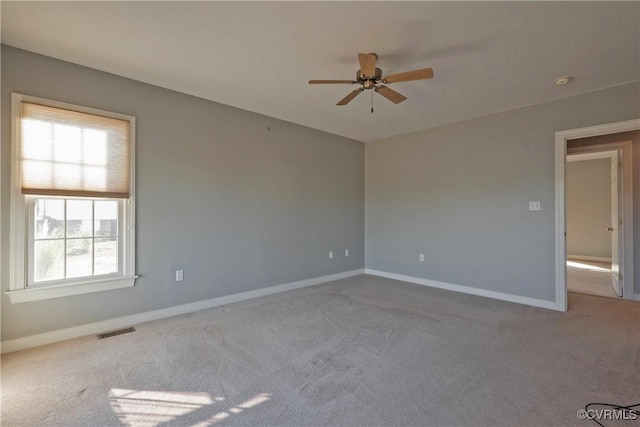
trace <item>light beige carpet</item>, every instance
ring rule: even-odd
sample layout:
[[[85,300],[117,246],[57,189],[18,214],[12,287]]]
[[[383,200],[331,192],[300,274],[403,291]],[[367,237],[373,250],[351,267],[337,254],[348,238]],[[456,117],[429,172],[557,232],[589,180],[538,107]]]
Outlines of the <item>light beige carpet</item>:
[[[135,326],[135,333],[99,340],[91,336],[2,356],[2,426],[86,426],[271,425],[352,425],[428,425],[432,426],[557,425],[596,426],[592,422],[579,420],[575,414],[589,402],[607,402],[622,405],[640,404],[640,303],[571,294],[567,314],[429,288],[371,276],[357,277]]]

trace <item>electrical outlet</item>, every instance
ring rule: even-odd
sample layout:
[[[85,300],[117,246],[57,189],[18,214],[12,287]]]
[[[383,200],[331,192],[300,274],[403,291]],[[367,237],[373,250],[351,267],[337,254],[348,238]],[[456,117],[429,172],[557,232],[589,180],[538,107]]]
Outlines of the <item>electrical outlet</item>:
[[[181,268],[180,270],[176,270],[175,275],[175,280],[178,281],[183,281],[183,271]]]
[[[345,249],[345,257],[348,257],[349,255],[349,249]]]
[[[424,262],[425,259],[424,254],[420,253],[422,254],[419,254],[419,260],[420,262]]]
[[[329,251],[329,259],[333,259],[333,251]]]
[[[541,202],[539,201],[530,201],[529,204],[529,211],[540,211],[541,209]]]

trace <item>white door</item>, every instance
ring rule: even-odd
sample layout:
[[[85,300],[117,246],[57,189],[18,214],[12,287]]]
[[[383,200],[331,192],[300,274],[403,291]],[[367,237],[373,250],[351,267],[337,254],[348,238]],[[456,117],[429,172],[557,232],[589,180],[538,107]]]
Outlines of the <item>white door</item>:
[[[621,211],[622,193],[622,184],[619,178],[621,166],[621,154],[619,149],[611,158],[611,226],[607,228],[611,233],[612,257],[612,266],[611,264],[612,278],[611,285],[618,296],[623,297],[623,278],[620,273],[622,271],[623,247],[623,225],[621,224],[619,212]]]

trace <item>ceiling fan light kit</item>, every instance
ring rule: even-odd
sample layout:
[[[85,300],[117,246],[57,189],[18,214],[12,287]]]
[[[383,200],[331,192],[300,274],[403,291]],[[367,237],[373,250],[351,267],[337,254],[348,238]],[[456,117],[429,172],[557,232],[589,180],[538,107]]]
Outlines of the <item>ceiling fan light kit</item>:
[[[358,95],[365,90],[373,90],[387,99],[396,104],[404,101],[408,98],[384,85],[389,84],[417,80],[431,79],[434,75],[433,70],[428,68],[392,74],[383,77],[381,69],[376,67],[377,58],[377,54],[373,53],[358,53],[358,59],[360,64],[360,68],[356,74],[356,80],[310,80],[308,84],[361,84],[360,88],[354,90],[336,104],[339,106],[346,105]]]

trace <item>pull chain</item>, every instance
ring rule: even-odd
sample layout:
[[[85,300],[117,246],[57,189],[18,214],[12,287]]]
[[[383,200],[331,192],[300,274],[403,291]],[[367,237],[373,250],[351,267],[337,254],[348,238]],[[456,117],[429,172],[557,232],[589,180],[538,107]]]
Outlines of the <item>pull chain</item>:
[[[373,91],[371,91],[371,111],[372,115],[374,113],[373,102]]]

